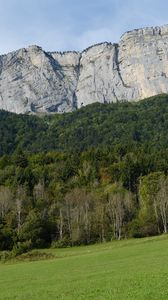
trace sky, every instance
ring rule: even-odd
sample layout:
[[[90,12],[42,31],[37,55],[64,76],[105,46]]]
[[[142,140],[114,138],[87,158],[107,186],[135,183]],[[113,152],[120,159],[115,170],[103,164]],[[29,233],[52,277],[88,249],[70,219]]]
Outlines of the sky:
[[[106,41],[117,43],[124,32],[137,28],[152,26],[159,26],[164,24],[168,24],[168,0],[25,0],[0,0],[0,54],[6,53],[31,45],[38,45],[47,51],[65,51],[72,50],[81,51],[91,45],[97,43]]]

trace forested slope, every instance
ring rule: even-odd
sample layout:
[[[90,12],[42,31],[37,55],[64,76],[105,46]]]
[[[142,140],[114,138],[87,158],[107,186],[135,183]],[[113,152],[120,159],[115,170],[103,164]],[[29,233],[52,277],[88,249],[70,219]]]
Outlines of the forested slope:
[[[75,150],[82,151],[94,146],[103,145],[114,146],[118,145],[147,144],[158,148],[167,147],[168,143],[168,137],[167,133],[168,125],[168,95],[161,95],[134,103],[130,103],[126,102],[122,103],[102,104],[98,103],[90,105],[74,112],[61,115],[53,115],[40,117],[36,116],[18,115],[4,111],[0,111],[0,155],[13,153],[18,146],[29,152],[36,152],[56,150],[57,151],[68,151]]]
[[[16,255],[33,248],[50,246],[57,247],[61,246],[85,244],[129,237],[139,237],[163,233],[167,233],[168,218],[168,95],[160,95],[136,103],[94,104],[81,109],[73,113],[62,115],[37,116],[17,115],[3,111],[0,112],[0,244],[0,250],[12,250],[12,255]]]

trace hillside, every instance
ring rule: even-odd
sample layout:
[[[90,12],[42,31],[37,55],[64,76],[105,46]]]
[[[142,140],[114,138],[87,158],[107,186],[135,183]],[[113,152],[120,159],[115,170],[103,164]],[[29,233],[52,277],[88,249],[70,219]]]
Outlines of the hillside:
[[[135,103],[93,104],[75,112],[63,115],[37,116],[18,115],[4,111],[0,111],[0,250],[12,251],[4,255],[15,256],[34,248],[49,247],[63,247],[107,241],[131,237],[141,237],[167,233],[168,229],[168,135],[168,95],[161,95]]]
[[[160,149],[168,147],[168,137],[167,133],[168,127],[168,95],[160,95],[134,103],[130,103],[126,102],[120,103],[103,104],[97,103],[84,107],[77,111],[61,115],[53,115],[40,117],[36,116],[18,115],[4,111],[0,111],[0,155],[7,154],[12,154],[16,149],[20,147],[28,153],[34,153],[46,151],[63,151],[67,152],[74,151],[83,151],[92,147],[103,146],[115,147],[120,146],[127,148],[138,147],[141,145],[148,146]]]
[[[1,289],[0,293],[1,299],[11,300],[18,299],[27,299],[32,300],[36,299],[47,300],[85,300],[93,299],[102,300],[109,300],[113,299],[118,300],[159,300],[157,299],[167,300],[168,290],[167,281],[168,267],[165,261],[168,254],[168,239],[166,235],[158,238],[149,238],[138,240],[105,243],[100,245],[89,246],[74,248],[51,250],[42,250],[42,252],[52,253],[55,257],[51,260],[31,262],[21,262],[14,264],[0,264],[1,271],[0,276]],[[29,257],[26,253],[24,260]]]

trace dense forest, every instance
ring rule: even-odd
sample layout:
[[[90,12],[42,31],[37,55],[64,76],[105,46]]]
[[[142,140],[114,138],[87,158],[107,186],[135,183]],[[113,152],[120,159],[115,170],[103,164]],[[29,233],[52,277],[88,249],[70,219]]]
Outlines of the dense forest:
[[[135,146],[143,145],[155,147],[161,149],[167,147],[168,141],[167,131],[168,123],[168,95],[161,95],[137,102],[129,103],[129,102],[106,104],[96,103],[80,109],[72,113],[67,113],[60,115],[37,116],[29,115],[18,115],[4,111],[0,111],[0,155],[7,154],[12,154],[19,147],[28,153],[32,153],[52,151],[66,152],[73,151],[83,151],[92,147],[105,146],[117,147],[123,145],[124,148],[128,147],[131,149],[133,144]]]
[[[168,95],[160,95],[135,103],[93,104],[74,112],[61,115],[41,115],[37,116],[19,115],[0,110],[0,250],[11,250],[16,255],[33,248],[50,247],[62,247],[106,241],[130,237],[140,237],[158,234],[167,232],[168,218]]]

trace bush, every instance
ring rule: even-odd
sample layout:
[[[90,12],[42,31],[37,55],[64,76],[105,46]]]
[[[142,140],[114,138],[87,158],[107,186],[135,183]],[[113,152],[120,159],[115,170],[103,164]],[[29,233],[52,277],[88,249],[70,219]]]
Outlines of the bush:
[[[53,259],[55,256],[51,253],[42,252],[38,250],[34,250],[26,253],[21,254],[18,258],[17,256],[17,260],[22,260],[26,261],[24,260],[33,261],[40,260]]]
[[[11,252],[9,251],[4,251],[0,252],[0,260],[1,262],[5,262],[11,258]]]
[[[53,241],[51,245],[51,248],[64,248],[72,246],[71,245],[71,240],[68,238],[66,237],[60,240]]]
[[[12,253],[12,257],[15,257],[24,253],[27,252],[32,249],[32,245],[31,241],[26,241],[24,242],[19,242],[16,244],[14,246],[11,253]]]

